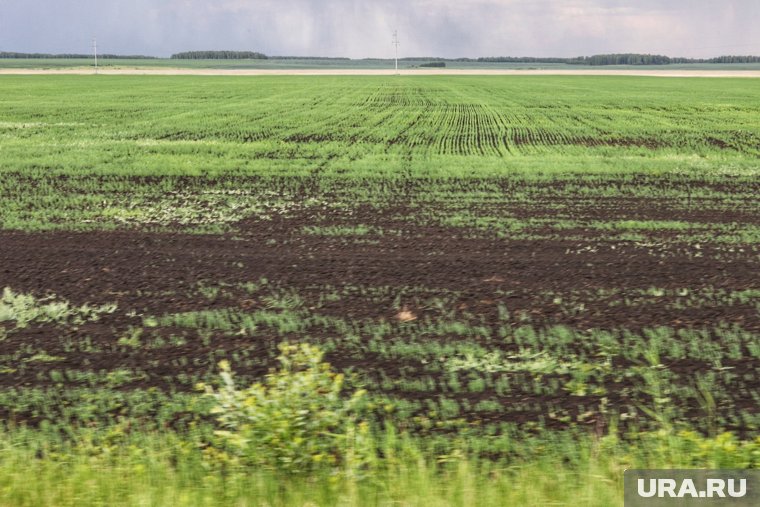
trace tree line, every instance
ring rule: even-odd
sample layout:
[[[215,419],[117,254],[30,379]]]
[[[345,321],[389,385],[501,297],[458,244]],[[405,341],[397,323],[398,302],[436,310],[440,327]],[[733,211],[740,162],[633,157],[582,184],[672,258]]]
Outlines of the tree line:
[[[0,51],[0,59],[83,59],[92,58],[94,54],[77,54],[73,53],[59,54],[35,53],[5,52]],[[98,58],[109,59],[156,59],[156,57],[140,55],[126,55],[104,54],[98,54]]]
[[[629,54],[604,54],[569,58],[549,57],[512,57],[508,56],[469,58],[409,57],[399,59],[403,61],[446,62],[513,63],[540,64],[561,64],[599,66],[610,65],[658,65],[681,64],[719,64],[760,63],[760,56],[729,55],[705,59],[671,57],[659,55],[628,53]],[[317,57],[283,56],[269,57],[263,53],[251,51],[190,51],[173,54],[170,59],[198,60],[202,59],[215,60],[273,59],[284,60],[351,60],[347,58]],[[93,54],[59,54],[37,53],[5,52],[0,51],[0,59],[81,59],[92,58]],[[156,57],[139,55],[98,54],[101,59],[156,59]],[[379,61],[384,59],[367,58],[366,61]]]
[[[342,57],[333,57],[295,56],[272,56],[268,59],[281,60],[306,60],[329,61],[350,61],[352,58]]]
[[[182,59],[197,60],[202,59],[225,60],[262,59],[268,59],[268,57],[262,53],[250,51],[189,51],[187,52],[182,52],[171,55],[171,59]]]
[[[734,55],[705,59],[670,57],[662,55],[640,54],[630,53],[628,54],[606,54],[569,58],[545,58],[523,57],[486,57],[474,59],[461,59],[457,61],[470,61],[494,63],[551,63],[598,66],[605,65],[658,65],[681,64],[744,63],[760,63],[760,56],[740,56]]]

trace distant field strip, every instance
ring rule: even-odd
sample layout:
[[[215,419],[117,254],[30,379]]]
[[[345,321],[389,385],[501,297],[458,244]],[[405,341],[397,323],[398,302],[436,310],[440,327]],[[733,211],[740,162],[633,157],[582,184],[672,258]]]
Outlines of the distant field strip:
[[[451,68],[403,68],[396,72],[390,64],[375,63],[363,64],[354,62],[343,67],[336,65],[323,66],[306,63],[295,63],[283,66],[234,62],[194,61],[187,60],[179,64],[164,60],[157,64],[153,61],[124,61],[101,66],[96,73],[105,75],[145,75],[164,76],[191,75],[206,76],[430,76],[614,76],[637,77],[688,78],[760,78],[760,71],[757,64],[679,68],[620,68],[614,69],[586,68],[572,68],[568,66],[546,66],[549,68],[533,68],[506,64],[502,66]],[[83,60],[68,61],[63,60],[51,61],[15,61],[4,60],[0,65],[0,75],[87,75],[96,74],[93,63]]]

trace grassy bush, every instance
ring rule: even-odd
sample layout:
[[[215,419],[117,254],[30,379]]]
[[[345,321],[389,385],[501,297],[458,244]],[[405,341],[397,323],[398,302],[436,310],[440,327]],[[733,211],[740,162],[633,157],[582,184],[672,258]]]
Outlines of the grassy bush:
[[[229,364],[225,360],[220,365],[223,384],[218,390],[205,386],[208,395],[217,401],[212,411],[223,429],[216,432],[232,455],[244,464],[290,472],[308,471],[320,463],[346,470],[355,470],[367,461],[370,455],[369,429],[367,422],[361,419],[366,413],[365,392],[361,390],[344,394],[344,376],[331,371],[329,364],[322,362],[323,354],[318,348],[305,344],[295,345],[284,343],[279,346],[281,368],[268,374],[263,382],[241,389],[236,386]]]

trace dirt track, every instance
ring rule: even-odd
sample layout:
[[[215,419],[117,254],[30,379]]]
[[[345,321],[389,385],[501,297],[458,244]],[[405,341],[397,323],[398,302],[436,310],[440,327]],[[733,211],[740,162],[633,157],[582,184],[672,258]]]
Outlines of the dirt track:
[[[738,78],[760,78],[760,71],[688,70],[556,70],[549,69],[541,70],[480,69],[403,69],[398,74],[406,76],[458,76],[474,75],[491,76],[520,76],[543,75],[574,76],[620,76],[665,77]],[[395,70],[373,69],[224,69],[134,68],[124,68],[122,69],[100,69],[99,75],[188,75],[211,76],[346,76],[387,76],[396,74]],[[0,69],[0,75],[93,75],[95,70],[87,68],[77,69]]]

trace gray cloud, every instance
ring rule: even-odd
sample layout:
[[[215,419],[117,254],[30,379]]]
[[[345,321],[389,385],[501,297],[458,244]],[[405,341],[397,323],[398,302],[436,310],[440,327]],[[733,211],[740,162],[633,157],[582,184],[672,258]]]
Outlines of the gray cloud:
[[[642,52],[697,57],[725,54],[760,54],[760,4],[759,0],[427,0],[7,0],[0,0],[0,50],[47,52],[87,52],[92,37],[97,35],[102,52],[164,55],[183,50],[202,49],[256,50],[271,54],[371,57],[388,57],[392,55],[391,32],[398,28],[402,42],[401,53],[408,56],[568,56],[612,52]]]

